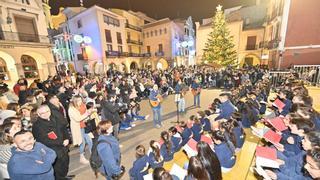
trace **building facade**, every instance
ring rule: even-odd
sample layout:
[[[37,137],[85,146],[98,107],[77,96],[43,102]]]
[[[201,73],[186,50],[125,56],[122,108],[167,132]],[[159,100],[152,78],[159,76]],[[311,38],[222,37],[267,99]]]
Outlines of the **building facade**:
[[[52,45],[48,36],[46,16],[45,18],[43,7],[43,2],[40,0],[28,1],[30,0],[23,1],[19,0],[15,1],[4,0],[0,0],[0,17],[3,23],[0,24],[0,78],[8,84],[12,86],[20,77],[24,77],[31,81],[35,79],[46,79],[49,75],[53,75],[56,73],[55,64],[52,53]]]
[[[319,55],[320,57],[320,39],[319,32],[320,22],[318,18],[320,15],[318,8],[320,5],[320,1],[314,0],[305,1],[293,0],[270,0],[268,6],[268,17],[265,25],[266,29],[265,38],[267,40],[264,44],[264,50],[268,60],[269,67],[276,69],[282,69],[290,67],[294,65],[320,65]]]
[[[242,7],[241,6],[227,9],[224,11],[228,30],[230,31],[230,34],[233,38],[234,48],[237,53],[237,58],[238,66],[241,67],[245,66],[266,65],[268,60],[264,60],[264,56],[263,46],[260,44],[264,41],[264,37],[265,31],[264,24],[267,13],[267,1],[261,0],[257,1],[255,5]],[[198,21],[196,24],[197,28],[197,36],[196,40],[197,44],[196,46],[197,62],[202,63],[203,50],[207,41],[209,34],[212,30],[212,18],[208,19],[204,19],[201,25]]]

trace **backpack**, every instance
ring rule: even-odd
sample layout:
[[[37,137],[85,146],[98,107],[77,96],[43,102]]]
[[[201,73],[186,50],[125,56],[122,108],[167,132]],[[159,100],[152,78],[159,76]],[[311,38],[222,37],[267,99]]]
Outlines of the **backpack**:
[[[99,169],[102,165],[102,161],[100,156],[99,156],[97,148],[100,143],[106,143],[110,145],[111,146],[110,142],[109,142],[105,140],[99,140],[98,142],[98,137],[93,139],[93,143],[92,150],[90,158],[90,165],[96,176],[97,178],[97,174],[99,170]]]

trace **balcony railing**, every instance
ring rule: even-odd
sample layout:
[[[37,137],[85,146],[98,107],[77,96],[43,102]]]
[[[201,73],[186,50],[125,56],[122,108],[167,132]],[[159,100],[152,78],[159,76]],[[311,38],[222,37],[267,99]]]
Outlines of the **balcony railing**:
[[[261,42],[259,44],[259,48],[272,49],[274,49],[278,47],[279,45],[280,39],[272,39],[274,40]]]
[[[116,51],[106,51],[106,57],[145,57],[145,54],[135,53],[122,52]]]
[[[16,32],[0,31],[0,40],[15,41],[27,42],[46,43],[50,43],[50,40],[48,36],[39,35],[35,34],[29,34]]]
[[[246,46],[246,50],[257,50],[258,49],[258,45],[253,45],[247,44]]]
[[[136,31],[142,32],[142,28],[132,25],[128,23],[127,24],[126,22],[125,27]]]
[[[164,56],[164,52],[162,51],[158,51],[160,52],[155,52],[155,56],[159,57]]]
[[[144,52],[143,57],[151,57],[151,53],[145,53]]]
[[[144,44],[140,41],[133,40],[131,39],[127,39],[127,43],[129,43],[138,45],[142,45]]]
[[[106,51],[106,57],[119,57],[123,54],[121,52],[117,51]]]

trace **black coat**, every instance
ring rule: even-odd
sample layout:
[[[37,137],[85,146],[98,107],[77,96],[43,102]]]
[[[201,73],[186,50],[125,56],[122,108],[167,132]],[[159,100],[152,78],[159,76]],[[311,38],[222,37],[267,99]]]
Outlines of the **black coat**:
[[[51,117],[49,118],[57,120],[60,123],[64,126],[67,127],[69,126],[69,124],[67,120],[64,116],[64,114],[63,114],[61,109],[62,107],[59,108],[54,105],[50,103],[48,103],[48,105],[51,111]]]
[[[102,115],[102,120],[110,120],[114,126],[114,124],[118,124],[121,120],[121,118],[119,114],[120,108],[117,104],[113,104],[112,102],[107,101],[103,101],[102,104],[102,110],[101,117]]]
[[[36,122],[33,125],[32,131],[34,138],[35,136],[36,141],[40,142],[55,151],[58,157],[62,156],[68,151],[67,147],[64,147],[63,142],[65,140],[70,138],[67,129],[59,120],[54,118],[57,116],[52,116],[50,120],[46,120],[39,117],[38,117]],[[50,139],[49,137],[49,133],[52,133],[53,131],[54,133],[57,137],[56,139]]]

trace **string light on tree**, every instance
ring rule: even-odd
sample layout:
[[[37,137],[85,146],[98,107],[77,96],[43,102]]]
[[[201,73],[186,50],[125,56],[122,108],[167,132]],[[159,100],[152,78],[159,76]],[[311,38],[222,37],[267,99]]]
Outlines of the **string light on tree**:
[[[233,66],[233,67],[237,65],[237,56],[236,52],[234,48],[235,46],[233,43],[233,38],[230,34],[230,32],[227,27],[224,14],[222,10],[222,6],[219,4],[216,8],[216,12],[214,18],[213,16],[212,30],[210,33],[206,43],[202,59],[203,62],[205,62],[209,63],[214,62],[223,66]]]

